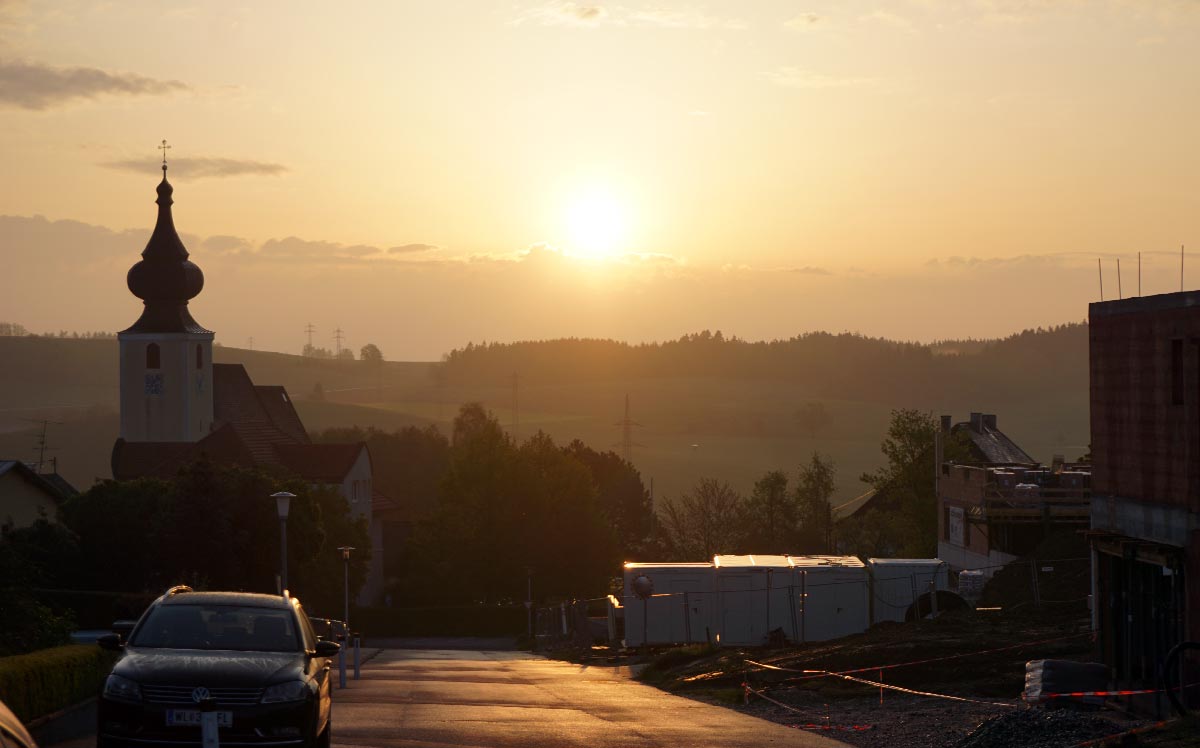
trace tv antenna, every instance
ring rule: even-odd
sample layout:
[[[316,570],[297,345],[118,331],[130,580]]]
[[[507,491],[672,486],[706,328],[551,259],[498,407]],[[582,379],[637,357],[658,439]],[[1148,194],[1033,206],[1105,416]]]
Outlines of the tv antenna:
[[[34,449],[37,455],[37,460],[35,464],[35,472],[41,474],[46,460],[46,452],[58,449],[49,445],[48,436],[48,425],[63,425],[63,423],[49,420],[50,419],[22,419],[30,422],[40,424],[42,427],[35,438]]]

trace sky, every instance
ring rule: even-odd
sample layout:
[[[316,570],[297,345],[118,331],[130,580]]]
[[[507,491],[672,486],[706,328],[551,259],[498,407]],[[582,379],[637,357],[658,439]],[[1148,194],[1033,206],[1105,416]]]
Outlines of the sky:
[[[466,343],[576,336],[659,341],[708,328],[750,339],[782,338],[817,329],[914,340],[1002,336],[1030,327],[1082,320],[1101,292],[1096,259],[1103,263],[1105,298],[1137,293],[1137,253],[1142,252],[1144,294],[1179,290],[1179,246],[1200,246],[1200,95],[1200,0],[916,0],[820,2],[563,2],[97,2],[0,0],[0,258],[0,318],[35,331],[124,329],[141,312],[123,282],[153,227],[161,141],[168,140],[176,224],[207,281],[191,312],[226,345],[298,352],[311,322],[317,344],[332,347],[335,327],[354,348],[373,341],[392,360],[430,360]],[[1200,279],[1199,256],[1183,277],[1189,289]]]

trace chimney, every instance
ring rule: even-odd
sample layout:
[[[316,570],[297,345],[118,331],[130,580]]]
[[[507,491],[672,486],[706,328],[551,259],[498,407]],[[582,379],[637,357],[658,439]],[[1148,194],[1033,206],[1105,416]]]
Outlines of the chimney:
[[[982,433],[982,428],[983,414],[979,412],[972,412],[970,415],[970,428],[977,433]]]
[[[952,415],[941,415],[941,431],[944,433],[948,433],[951,431],[952,423]]]
[[[983,424],[987,429],[993,430],[997,430],[997,416],[994,414],[985,414],[982,418]]]

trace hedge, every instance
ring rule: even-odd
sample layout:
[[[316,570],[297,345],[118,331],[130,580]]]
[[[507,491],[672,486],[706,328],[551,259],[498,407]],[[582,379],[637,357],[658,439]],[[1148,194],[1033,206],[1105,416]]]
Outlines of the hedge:
[[[351,628],[365,637],[445,636],[514,636],[526,633],[528,612],[523,606],[471,606],[403,608],[368,607],[351,610]]]
[[[93,645],[71,645],[41,650],[27,654],[0,658],[0,699],[24,722],[52,713],[97,695],[116,658],[116,654]]]

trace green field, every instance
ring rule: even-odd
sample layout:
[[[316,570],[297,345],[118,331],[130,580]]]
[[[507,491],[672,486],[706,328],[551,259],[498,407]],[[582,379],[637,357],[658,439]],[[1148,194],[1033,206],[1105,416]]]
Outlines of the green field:
[[[839,472],[838,501],[847,500],[865,490],[857,476],[880,465],[879,445],[892,408],[915,407],[964,420],[970,411],[997,412],[1001,428],[1038,459],[1047,461],[1056,453],[1074,459],[1087,450],[1088,428],[1086,355],[1073,352],[1044,371],[1025,371],[1011,378],[990,377],[987,386],[946,386],[944,395],[883,396],[867,387],[854,398],[824,399],[786,378],[654,377],[596,379],[582,382],[544,382],[533,376],[519,388],[519,438],[541,429],[563,444],[577,438],[597,449],[619,449],[625,395],[630,397],[632,419],[643,425],[634,429],[633,461],[658,497],[678,495],[702,475],[722,478],[747,493],[756,479],[772,468],[792,471],[815,450],[834,457]],[[0,338],[0,458],[33,459],[38,419],[50,419],[49,441],[62,473],[81,488],[109,475],[109,456],[117,431],[117,341],[40,338]],[[388,363],[376,370],[357,362],[320,361],[282,354],[217,347],[215,361],[243,363],[256,383],[284,385],[292,395],[309,430],[358,425],[387,429],[432,423],[447,429],[461,403],[480,401],[507,427],[513,423],[513,387],[507,376],[492,384],[443,382],[434,363]],[[813,437],[798,426],[794,413],[809,402],[821,402],[832,417],[832,426]],[[311,399],[318,381],[326,394],[323,402]],[[913,392],[929,393],[930,386],[913,386]]]

